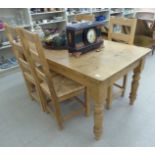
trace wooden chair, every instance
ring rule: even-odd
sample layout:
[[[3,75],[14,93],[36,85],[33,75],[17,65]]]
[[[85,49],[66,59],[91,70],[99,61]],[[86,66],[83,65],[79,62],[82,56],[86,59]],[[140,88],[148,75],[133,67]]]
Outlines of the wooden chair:
[[[42,110],[45,111],[45,104],[44,98],[41,98],[41,93],[40,89],[37,84],[38,83],[35,79],[34,76],[35,76],[32,71],[32,67],[31,69],[29,62],[29,57],[25,51],[22,40],[18,31],[17,28],[12,27],[6,24],[5,25],[6,34],[9,40],[15,55],[17,59],[25,81],[28,91],[29,94],[31,98],[37,101],[41,104]]]
[[[89,106],[87,98],[88,98],[88,95],[85,87],[51,70],[45,57],[44,50],[38,35],[34,33],[27,31],[23,29],[20,29],[21,32],[23,36],[24,42],[26,46],[26,51],[28,52],[29,56],[33,63],[32,62],[32,66],[38,76],[36,77],[38,78],[40,82],[40,86],[45,98],[46,98],[46,107],[50,113],[53,113],[60,128],[61,130],[63,127],[63,122],[68,119],[80,113],[84,106],[85,111],[86,115],[89,115]],[[68,114],[63,116],[62,113],[60,103],[71,98],[75,99],[84,105],[79,109]],[[76,96],[83,92],[84,92],[84,95],[85,101],[83,102]],[[42,67],[38,68],[38,65]]]
[[[95,19],[94,15],[76,15],[75,18],[76,21],[81,21],[83,20],[88,21],[94,21]]]
[[[129,44],[133,44],[134,40],[135,33],[137,20],[135,19],[129,19],[121,17],[111,17],[110,19],[110,23],[108,35],[108,40],[112,40],[125,43]],[[127,76],[126,74],[123,78],[123,84],[121,85],[115,84],[113,85],[121,89],[122,89],[122,94],[121,94],[123,97],[125,92],[127,80]],[[110,109],[112,104],[112,86],[108,88],[107,103],[107,108]],[[114,27],[117,25],[121,26],[122,29],[121,30],[118,34],[118,32],[114,32]]]
[[[149,18],[148,20],[146,19],[138,19],[137,22],[135,37],[134,42],[135,45],[145,47],[150,48],[152,52],[152,56],[154,54],[155,48],[155,40],[153,36],[154,36],[155,26],[155,21],[149,21]]]

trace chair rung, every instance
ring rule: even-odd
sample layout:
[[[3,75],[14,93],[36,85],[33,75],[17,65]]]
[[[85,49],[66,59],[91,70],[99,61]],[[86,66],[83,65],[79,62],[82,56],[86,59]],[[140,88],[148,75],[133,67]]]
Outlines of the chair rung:
[[[69,114],[64,116],[63,119],[65,121],[70,119],[74,116],[76,116],[82,113],[83,112],[83,108],[81,108],[77,110],[69,113]]]
[[[46,107],[49,113],[53,116],[55,117],[53,118],[57,118],[55,116],[55,112],[48,106]]]
[[[81,99],[76,96],[73,98],[76,100],[84,106],[85,106],[85,104]]]
[[[38,96],[36,92],[31,92],[31,95],[33,99],[39,102],[39,100]]]
[[[119,88],[123,89],[123,87],[118,84],[114,83],[116,84],[113,85]]]

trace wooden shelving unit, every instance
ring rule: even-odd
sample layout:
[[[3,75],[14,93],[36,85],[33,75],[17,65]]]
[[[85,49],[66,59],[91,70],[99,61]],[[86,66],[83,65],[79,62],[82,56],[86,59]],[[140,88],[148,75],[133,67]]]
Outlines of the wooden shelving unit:
[[[66,20],[59,20],[50,22],[44,23],[37,24],[41,26],[42,25],[54,24],[55,23],[66,22]]]

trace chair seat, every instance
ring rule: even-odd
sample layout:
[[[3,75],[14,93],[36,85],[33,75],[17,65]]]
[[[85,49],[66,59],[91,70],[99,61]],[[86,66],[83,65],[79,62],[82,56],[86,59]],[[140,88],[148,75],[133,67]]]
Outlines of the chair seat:
[[[53,80],[54,86],[57,96],[59,100],[60,101],[61,101],[65,100],[69,98],[77,95],[77,92],[82,92],[80,91],[84,90],[85,87],[76,82],[69,79],[59,74],[55,74],[52,79]],[[41,88],[43,89],[44,93],[50,97],[51,97],[49,89],[46,83],[44,82],[42,83],[41,84]]]

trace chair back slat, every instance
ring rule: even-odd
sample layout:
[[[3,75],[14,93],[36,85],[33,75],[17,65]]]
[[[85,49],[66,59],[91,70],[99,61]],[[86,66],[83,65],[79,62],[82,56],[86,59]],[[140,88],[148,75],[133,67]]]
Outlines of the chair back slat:
[[[111,17],[110,19],[110,23],[108,35],[108,39],[111,40],[121,41],[124,42],[128,44],[133,44],[134,40],[135,33],[137,20],[135,19],[131,19],[120,17]],[[119,32],[116,32],[115,29],[116,26],[120,26],[120,28],[121,28]]]
[[[83,20],[88,21],[94,21],[95,19],[94,15],[76,15],[75,18],[76,21],[81,21]]]
[[[41,63],[41,61],[37,53],[36,54],[36,50],[30,49],[31,55],[33,60],[34,58],[35,62],[39,63],[37,64]]]
[[[21,33],[22,33],[25,46],[25,49],[30,53],[28,53],[30,58],[32,62],[32,66],[39,78],[40,78],[44,81],[42,82],[46,82],[47,85],[51,95],[51,98],[56,101],[57,101],[58,98],[54,88],[54,83],[53,85],[52,77],[49,66],[47,62],[42,44],[38,35],[38,34],[33,33],[23,29],[21,29]],[[40,65],[42,69],[40,69],[39,70],[38,65]]]
[[[43,81],[47,80],[46,79],[46,77],[45,74],[40,70],[42,69],[36,68],[36,71],[39,78],[40,79]]]
[[[23,59],[19,58],[19,61],[21,65],[25,70],[30,71],[30,67],[29,64],[25,61]]]

